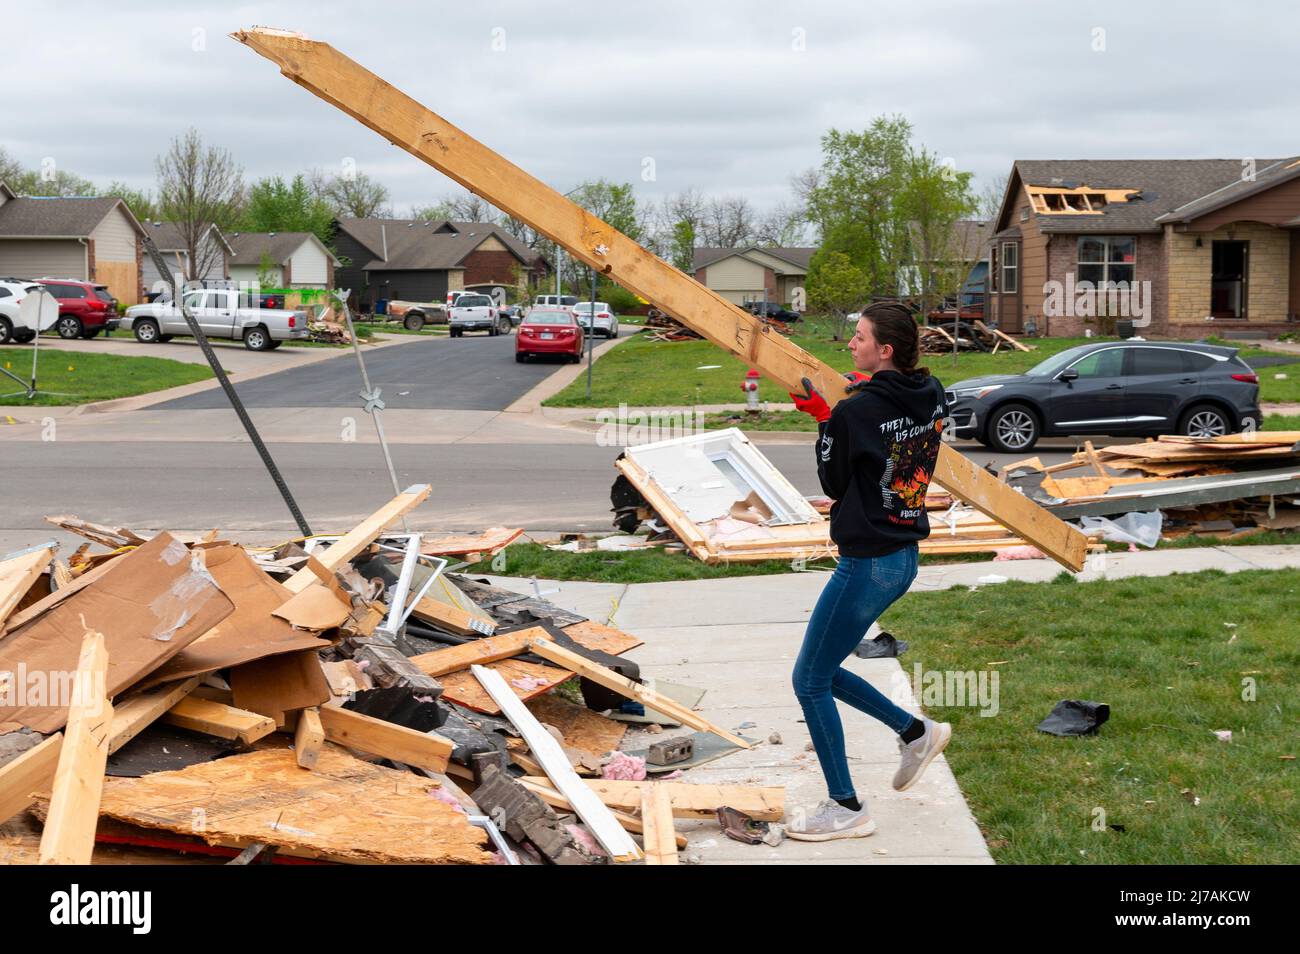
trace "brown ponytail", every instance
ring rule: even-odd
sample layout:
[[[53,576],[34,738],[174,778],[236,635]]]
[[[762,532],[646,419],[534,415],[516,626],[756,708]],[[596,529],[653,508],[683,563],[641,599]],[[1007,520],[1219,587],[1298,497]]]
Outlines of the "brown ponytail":
[[[920,334],[915,320],[907,307],[895,302],[882,302],[867,306],[861,312],[861,316],[871,322],[874,336],[878,343],[891,345],[893,349],[893,363],[902,373],[917,373],[927,377],[930,373],[928,367],[917,367],[920,353]]]

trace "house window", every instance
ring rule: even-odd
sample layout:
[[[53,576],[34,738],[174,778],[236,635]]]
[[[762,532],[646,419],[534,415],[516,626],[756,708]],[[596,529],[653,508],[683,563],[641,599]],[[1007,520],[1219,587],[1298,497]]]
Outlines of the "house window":
[[[1018,246],[1014,243],[1003,243],[1001,254],[1001,286],[1003,292],[1013,294],[1018,291]]]
[[[1096,287],[1121,282],[1132,285],[1135,275],[1136,238],[1132,237],[1112,236],[1081,236],[1078,240],[1077,280],[1091,282]]]

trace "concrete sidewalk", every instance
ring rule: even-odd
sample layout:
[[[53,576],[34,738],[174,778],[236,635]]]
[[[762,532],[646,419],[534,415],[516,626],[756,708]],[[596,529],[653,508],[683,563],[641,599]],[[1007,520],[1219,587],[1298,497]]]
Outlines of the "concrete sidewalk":
[[[762,743],[684,773],[686,782],[785,786],[787,813],[826,797],[822,776],[789,679],[808,618],[827,579],[822,571],[769,576],[628,585],[538,581],[546,599],[602,622],[606,621],[647,641],[626,655],[640,664],[643,675],[705,690],[699,710],[714,723]],[[988,864],[993,860],[945,758],[939,757],[913,789],[900,795],[890,784],[899,760],[895,736],[879,722],[841,704],[850,770],[880,829],[872,837],[820,843],[787,840],[778,847],[744,845],[721,836],[716,823],[679,821],[678,828],[691,842],[685,854],[705,864],[775,863]],[[1113,554],[1079,574],[1080,580],[1166,575],[1196,571],[1300,568],[1300,546],[1243,546]],[[1029,582],[1050,580],[1063,570],[1050,560],[922,566],[913,592],[973,585],[990,574]],[[889,696],[904,676],[898,659],[864,660],[852,656],[844,664]],[[632,730],[624,741],[624,749],[637,749],[663,737]],[[532,592],[531,581],[495,576],[493,582],[520,592]],[[781,734],[780,745],[766,742],[773,732]],[[914,698],[903,707],[919,713]]]

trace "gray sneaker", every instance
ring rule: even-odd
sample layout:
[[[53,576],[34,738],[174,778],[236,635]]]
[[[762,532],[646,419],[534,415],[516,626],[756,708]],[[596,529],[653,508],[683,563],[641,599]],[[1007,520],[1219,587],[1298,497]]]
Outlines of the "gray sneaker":
[[[806,841],[825,841],[869,836],[876,831],[876,825],[864,803],[860,811],[855,812],[840,805],[831,799],[820,802],[812,814],[804,819],[798,819],[786,827],[786,834],[789,838]]]
[[[898,740],[901,757],[900,766],[893,779],[893,788],[898,791],[906,791],[917,781],[930,762],[945,749],[951,738],[952,731],[949,723],[936,723],[922,716],[925,729],[921,736],[910,743],[904,743],[900,736]]]

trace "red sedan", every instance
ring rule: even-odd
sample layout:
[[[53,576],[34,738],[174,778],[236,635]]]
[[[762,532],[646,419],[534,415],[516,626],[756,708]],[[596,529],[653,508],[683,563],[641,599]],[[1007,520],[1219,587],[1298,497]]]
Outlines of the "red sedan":
[[[562,354],[575,363],[581,360],[584,347],[584,332],[570,310],[560,307],[550,308],[534,307],[525,317],[519,327],[516,339],[516,361],[521,363],[538,354]]]

